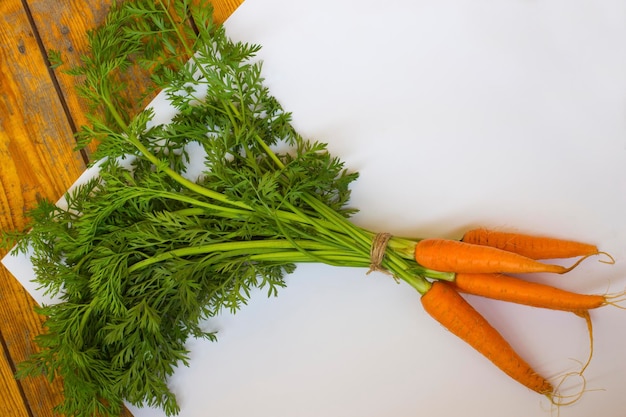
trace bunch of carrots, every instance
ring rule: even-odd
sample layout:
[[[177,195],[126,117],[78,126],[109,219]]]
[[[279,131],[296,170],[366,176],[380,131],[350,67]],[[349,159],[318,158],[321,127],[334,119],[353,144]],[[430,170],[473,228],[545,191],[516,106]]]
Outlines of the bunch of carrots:
[[[468,294],[537,307],[572,312],[586,319],[592,343],[590,310],[617,302],[618,296],[590,295],[574,293],[550,286],[521,279],[505,274],[521,274],[543,272],[562,274],[571,270],[589,256],[604,254],[609,257],[608,263],[613,263],[613,258],[593,245],[579,242],[483,229],[476,229],[466,233],[461,240],[435,239],[423,239],[415,245],[415,260],[426,268],[438,271],[455,273],[452,281],[435,281],[421,299],[424,309],[436,320],[455,335],[469,344],[512,378],[530,389],[546,396],[555,404],[562,404],[554,387],[546,378],[535,372],[494,327],[463,298],[460,293]],[[541,262],[541,260],[580,257],[571,267]],[[589,360],[580,372],[588,365]]]

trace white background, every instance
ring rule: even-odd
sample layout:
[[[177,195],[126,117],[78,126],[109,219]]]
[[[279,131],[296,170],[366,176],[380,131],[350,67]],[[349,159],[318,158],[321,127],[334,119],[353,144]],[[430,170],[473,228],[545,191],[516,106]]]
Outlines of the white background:
[[[626,287],[626,3],[620,1],[571,1],[484,0],[468,1],[246,0],[225,26],[233,39],[264,45],[260,54],[268,87],[288,111],[293,112],[295,126],[305,137],[329,143],[329,149],[362,175],[353,188],[352,205],[361,209],[354,222],[371,229],[405,235],[459,238],[466,228],[478,225],[592,242],[615,257],[616,265],[605,265],[592,258],[569,275],[531,277],[571,290],[590,293],[622,292]],[[170,381],[182,405],[181,417],[381,417],[442,416],[521,417],[554,415],[547,400],[514,382],[423,313],[416,291],[381,274],[366,275],[364,270],[308,265],[299,267],[277,299],[258,292],[237,316],[224,315],[206,326],[219,331],[219,343],[191,342],[191,368],[181,368]],[[539,372],[556,381],[565,372],[576,371],[589,352],[585,322],[575,315],[469,298]],[[626,415],[626,311],[609,306],[593,312],[596,354],[586,374],[588,391],[578,403],[560,410],[561,417],[616,417]],[[135,417],[162,417],[162,411],[131,408]],[[14,262],[10,267],[27,286],[28,275]],[[581,388],[576,378],[565,385],[569,394]]]

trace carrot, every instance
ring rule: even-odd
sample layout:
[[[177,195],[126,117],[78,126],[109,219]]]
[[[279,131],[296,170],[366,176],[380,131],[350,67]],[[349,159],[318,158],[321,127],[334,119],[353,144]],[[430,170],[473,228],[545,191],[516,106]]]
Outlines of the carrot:
[[[495,231],[483,228],[479,228],[466,232],[462,239],[463,242],[498,248],[504,250],[516,253],[534,259],[549,259],[596,255],[600,253],[598,249],[595,245],[574,241],[538,236],[534,236],[516,233]]]
[[[511,346],[496,329],[467,302],[452,286],[445,282],[438,281],[433,283],[432,287],[420,298],[424,308],[430,315],[447,329],[470,345],[513,379],[532,390],[542,394],[552,395],[553,389],[551,383],[535,372],[530,366]]]
[[[414,253],[416,262],[426,268],[443,272],[470,273],[522,273],[549,272],[561,274],[568,272],[580,263],[582,259],[569,268],[559,265],[543,263],[515,253],[492,247],[473,244],[447,239],[423,239],[416,244]]]
[[[577,313],[600,307],[607,304],[606,298],[601,295],[578,294],[550,286],[500,274],[471,274],[457,273],[453,285],[459,292],[510,302],[548,309],[570,311]]]

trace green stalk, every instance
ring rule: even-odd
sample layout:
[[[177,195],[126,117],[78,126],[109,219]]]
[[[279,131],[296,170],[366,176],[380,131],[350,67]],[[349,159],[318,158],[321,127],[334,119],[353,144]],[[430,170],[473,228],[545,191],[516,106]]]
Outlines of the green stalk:
[[[334,226],[335,230],[342,231],[344,235],[349,236],[354,240],[358,252],[368,254],[373,237],[371,232],[367,232],[353,224],[338,213],[328,207],[313,196],[304,195],[303,199],[327,221]],[[244,203],[237,201],[232,201],[222,194],[205,188],[187,179],[162,163],[159,159],[148,150],[134,134],[129,134],[128,139],[147,159],[178,183],[199,194],[233,206],[252,211],[251,207]],[[402,279],[411,285],[422,294],[430,288],[430,284],[425,279],[407,273],[408,265],[392,257],[394,267],[390,268],[395,276]],[[188,256],[203,253],[203,247],[197,248],[185,248],[172,251],[137,263],[129,268],[129,273],[148,265],[178,256]],[[257,133],[255,139],[273,161],[279,169],[284,169],[285,165]],[[128,127],[121,116],[108,100],[106,102],[109,110],[122,129],[127,131]],[[312,253],[309,257],[319,262],[327,263],[324,258],[317,258]],[[301,251],[308,248],[297,243],[295,248]],[[286,234],[287,243],[293,246],[295,241],[289,242],[291,238]]]
[[[365,268],[369,266],[369,262],[361,257],[349,254],[345,254],[335,249],[330,251],[308,251],[304,253],[297,251],[274,252],[255,254],[249,257],[250,260],[263,262],[290,263],[319,263],[318,259],[324,259],[324,264],[337,267],[356,267]]]
[[[134,133],[130,131],[129,127],[117,110],[109,100],[104,100],[105,104],[113,117],[123,131],[127,133],[127,140],[145,157],[156,167],[181,185],[201,195],[229,205],[248,210],[252,210],[252,208],[244,203],[237,201],[232,201],[222,194],[201,186],[189,180],[167,166],[148,150]]]
[[[174,180],[185,187],[199,194],[204,196],[226,204],[247,210],[252,210],[252,208],[246,204],[238,201],[232,201],[222,194],[201,186],[189,180],[170,168],[161,163],[158,158],[151,153],[135,136],[129,136],[128,139],[145,157],[159,169],[163,171]]]
[[[338,229],[342,231],[343,235],[351,237],[354,241],[353,244],[357,252],[365,253],[369,257],[369,251],[372,244],[373,237],[373,233],[360,228],[321,202],[315,196],[305,195],[302,198],[326,220],[332,223]],[[423,294],[430,289],[431,284],[423,278],[409,272],[409,269],[416,269],[414,265],[410,267],[403,259],[396,255],[391,251],[387,251],[386,256],[389,260],[387,263],[388,268],[395,277],[402,279],[411,285],[421,294]],[[285,165],[282,162],[260,136],[256,133],[255,138],[266,153],[274,162],[279,169],[284,169]],[[395,245],[398,246],[400,240],[397,239]]]
[[[176,201],[184,202],[202,209],[197,211],[182,212],[185,213],[196,214],[205,213],[208,209],[213,214],[218,215],[221,217],[237,219],[235,218],[244,218],[250,214],[250,210],[244,210],[207,203],[187,196],[172,192],[160,191],[158,193],[158,197],[165,198]]]
[[[256,249],[271,249],[279,251],[293,249],[293,244],[287,240],[270,239],[243,241],[237,241],[217,243],[198,246],[181,248],[162,253],[138,262],[132,265],[128,269],[128,274],[148,266],[174,258],[190,256],[203,255],[214,253],[224,253],[233,250],[246,250],[252,255]],[[299,241],[295,242],[302,248],[311,249],[328,249],[329,247],[314,241]]]
[[[355,226],[333,210],[317,200],[317,198],[308,195],[304,195],[303,200],[322,215],[322,217],[333,224],[338,228],[354,238],[358,242],[366,243],[368,248],[371,243],[371,239],[369,239],[359,232]],[[255,139],[265,152],[276,165],[280,169],[284,169],[285,165],[258,134],[255,134]]]
[[[201,186],[189,180],[163,164],[157,157],[148,150],[134,134],[128,132],[127,140],[131,143],[154,165],[181,185],[196,193],[204,196],[245,210],[250,212],[255,210],[243,202],[230,200],[222,194]],[[278,210],[276,212],[280,219],[291,221],[296,221],[308,224],[313,224],[314,220],[286,212]],[[243,214],[244,211],[233,209],[227,207],[212,205],[194,200],[198,203],[189,202],[196,205],[214,209],[218,212],[227,212],[231,214]],[[113,105],[107,99],[106,104],[112,115],[122,130],[129,131],[128,126]],[[263,141],[258,138],[264,149],[270,156],[274,162],[278,163],[280,167],[285,167],[280,160]],[[175,196],[173,194],[169,197],[183,201],[181,197]],[[329,222],[326,227],[332,226]],[[334,227],[335,230],[342,229]]]

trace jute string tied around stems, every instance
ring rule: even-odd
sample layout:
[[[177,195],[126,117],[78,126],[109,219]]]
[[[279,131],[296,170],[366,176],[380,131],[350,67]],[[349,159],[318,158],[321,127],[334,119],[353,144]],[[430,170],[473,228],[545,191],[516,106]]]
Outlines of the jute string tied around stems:
[[[374,271],[379,271],[391,276],[398,282],[397,276],[396,277],[386,269],[382,267],[382,261],[383,261],[388,243],[392,236],[390,233],[377,233],[373,238],[370,250],[370,267],[367,273],[368,275]]]

